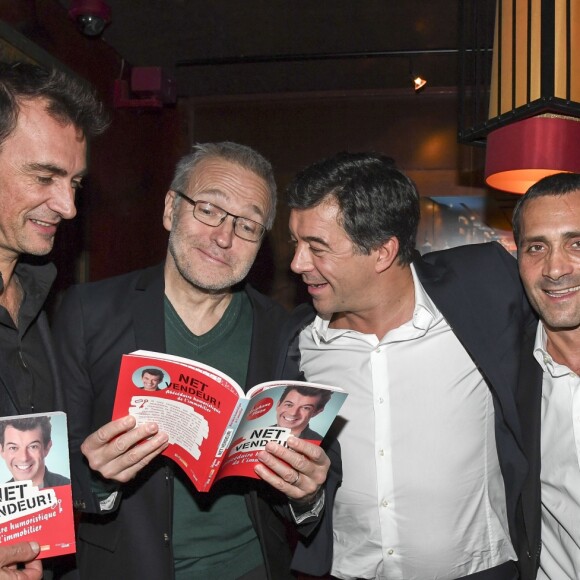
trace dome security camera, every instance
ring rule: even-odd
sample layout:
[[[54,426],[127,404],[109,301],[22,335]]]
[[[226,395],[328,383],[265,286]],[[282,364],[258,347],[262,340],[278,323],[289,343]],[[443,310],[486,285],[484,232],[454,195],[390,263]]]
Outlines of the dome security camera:
[[[71,7],[69,11],[69,17],[76,22],[79,29],[84,35],[92,37],[99,36],[107,25],[111,20],[111,8],[102,0],[72,0]]]

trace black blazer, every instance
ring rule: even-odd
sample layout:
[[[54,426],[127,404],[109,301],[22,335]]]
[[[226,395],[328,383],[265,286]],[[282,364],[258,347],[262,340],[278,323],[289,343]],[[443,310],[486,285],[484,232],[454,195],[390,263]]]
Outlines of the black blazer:
[[[101,514],[97,497],[93,494],[91,474],[80,451],[80,446],[86,436],[110,420],[113,406],[121,355],[139,349],[165,352],[163,266],[158,266],[107,280],[73,287],[65,295],[54,325],[66,390],[71,442],[73,489],[75,505],[96,515],[86,515],[80,523],[78,550],[80,575],[83,580],[107,578],[170,580],[173,576],[173,559],[171,551],[172,473],[164,458],[157,458],[133,480],[123,486],[119,508],[108,514]],[[291,550],[287,539],[287,525],[271,507],[286,503],[285,498],[260,481],[251,480],[246,495],[248,511],[261,544],[270,579],[292,578],[290,571]],[[254,321],[247,386],[274,378],[274,342],[287,314],[280,306],[247,286],[253,309]]]
[[[533,356],[533,348],[538,324],[534,324],[525,330],[520,369],[520,376],[517,394],[517,401],[522,427],[524,451],[528,460],[529,470],[522,494],[521,505],[518,511],[518,522],[522,540],[519,554],[521,573],[521,580],[535,580],[540,563],[541,541],[541,482],[540,478],[541,464],[541,406],[543,371]]]
[[[520,541],[516,524],[516,509],[527,472],[527,464],[522,445],[522,433],[516,406],[516,392],[523,331],[534,319],[519,277],[516,260],[497,243],[488,243],[460,247],[416,257],[413,263],[421,283],[481,372],[491,392],[494,404],[496,445],[505,486],[507,510],[510,533],[516,552]],[[301,305],[293,314],[287,334],[288,345],[279,352],[288,352],[285,362],[278,362],[296,370],[299,366],[300,355],[297,343],[298,333],[315,318],[313,310]],[[317,539],[320,543],[318,550],[323,554],[333,550],[323,544],[329,534],[321,534]],[[331,528],[331,514],[326,509],[320,529]],[[328,481],[335,481],[332,472]]]

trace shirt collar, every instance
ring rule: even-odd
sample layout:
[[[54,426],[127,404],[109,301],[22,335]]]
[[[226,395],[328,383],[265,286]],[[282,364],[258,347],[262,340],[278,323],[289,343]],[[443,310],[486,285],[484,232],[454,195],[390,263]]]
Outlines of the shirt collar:
[[[444,318],[428,295],[422,285],[416,273],[414,265],[410,265],[412,274],[415,292],[415,305],[412,318],[407,324],[411,324],[417,329],[425,332]],[[357,333],[357,331],[346,329],[337,329],[329,328],[330,320],[326,320],[317,315],[314,320],[311,327],[312,336],[315,343],[319,345],[321,341],[328,343],[348,333]]]
[[[533,354],[543,371],[549,373],[553,378],[569,375],[571,371],[568,367],[555,361],[547,351],[547,335],[543,323],[539,320],[533,349]]]

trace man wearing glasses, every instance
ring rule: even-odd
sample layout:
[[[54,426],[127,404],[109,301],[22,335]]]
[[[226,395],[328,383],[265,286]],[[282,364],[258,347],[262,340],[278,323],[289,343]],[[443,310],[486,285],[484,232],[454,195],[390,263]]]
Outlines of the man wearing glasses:
[[[63,380],[67,387],[75,505],[86,513],[79,527],[78,558],[81,578],[167,579],[198,578],[289,579],[291,555],[285,533],[287,525],[272,508],[277,505],[306,534],[316,527],[324,499],[322,487],[330,463],[321,448],[294,437],[289,440],[289,449],[275,445],[264,452],[256,471],[263,481],[231,478],[215,485],[210,493],[198,493],[174,465],[159,455],[168,446],[168,436],[151,423],[136,428],[132,416],[110,422],[121,355],[140,348],[187,357],[219,368],[244,386],[274,378],[274,351],[272,345],[287,315],[281,307],[242,283],[254,261],[266,230],[271,228],[275,215],[276,191],[271,165],[259,154],[247,147],[228,142],[198,145],[178,163],[170,191],[166,192],[163,224],[170,234],[165,264],[100,282],[73,287],[66,295],[54,326],[61,354]]]

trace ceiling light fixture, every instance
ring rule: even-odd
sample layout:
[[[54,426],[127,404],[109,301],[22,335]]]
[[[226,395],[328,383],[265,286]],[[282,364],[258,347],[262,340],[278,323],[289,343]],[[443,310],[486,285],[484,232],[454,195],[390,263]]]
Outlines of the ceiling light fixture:
[[[416,73],[414,69],[412,60],[409,58],[409,74],[412,81],[415,93],[420,93],[424,88],[427,84],[427,80],[420,75]]]
[[[490,104],[490,118],[506,116],[510,122],[488,134],[485,174],[487,185],[521,195],[540,178],[560,172],[580,172],[580,83],[577,78],[580,25],[580,14],[577,3],[570,0],[535,3],[522,0],[506,0],[497,4]],[[540,110],[532,117],[526,108],[531,108],[535,101],[544,105],[545,111]]]
[[[413,83],[415,92],[417,93],[421,92],[423,88],[427,85],[427,80],[423,78],[420,76],[415,76],[413,79]]]

